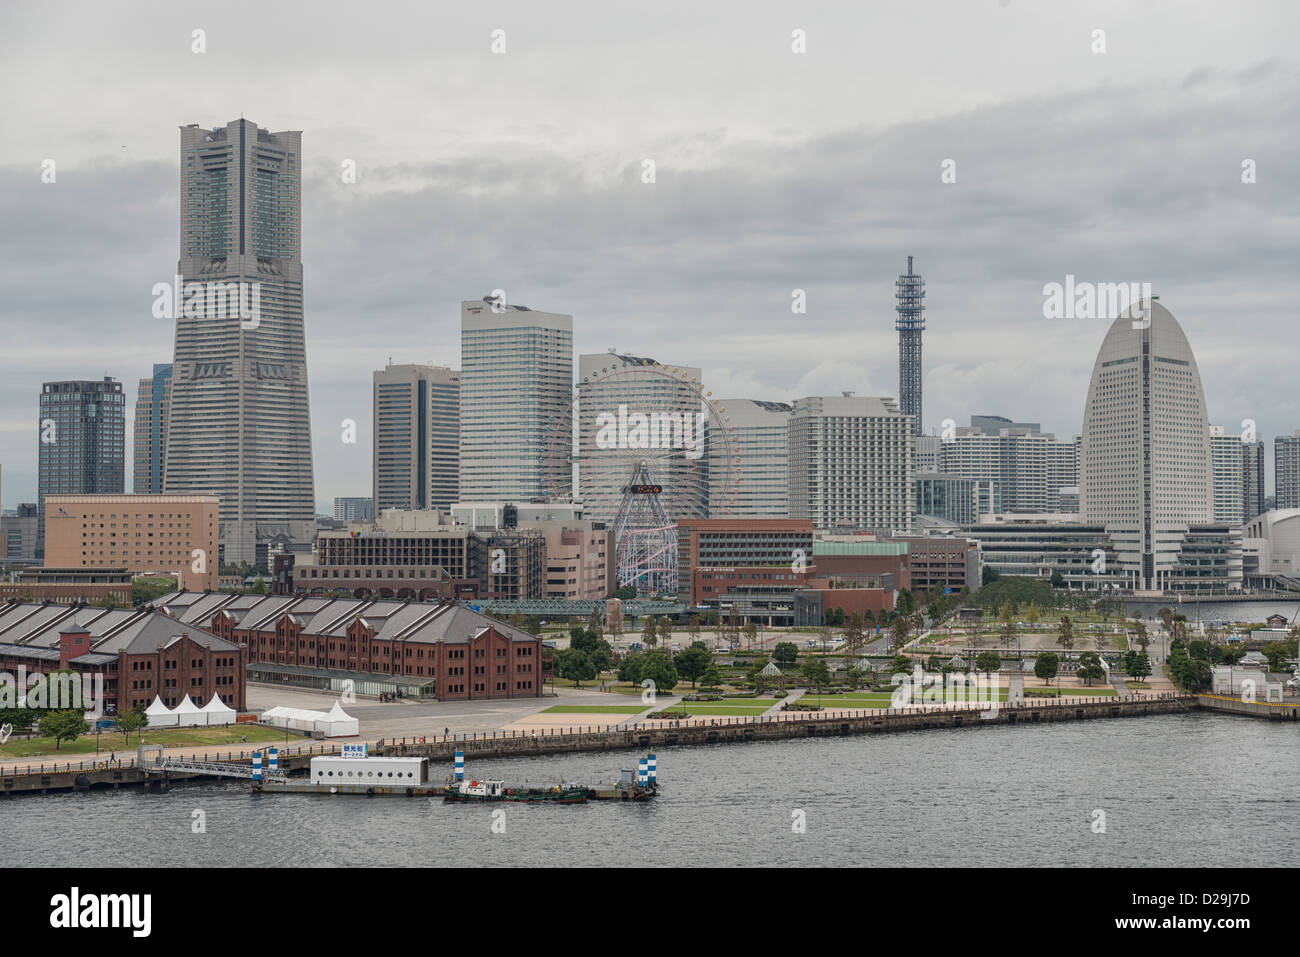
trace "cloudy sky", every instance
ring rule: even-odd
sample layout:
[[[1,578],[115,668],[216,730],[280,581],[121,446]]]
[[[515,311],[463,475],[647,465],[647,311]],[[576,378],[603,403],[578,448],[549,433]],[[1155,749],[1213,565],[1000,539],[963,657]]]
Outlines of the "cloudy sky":
[[[782,400],[813,394],[898,394],[892,284],[911,253],[928,283],[924,425],[991,412],[1074,435],[1105,320],[1043,318],[1043,285],[1055,281],[1148,282],[1182,324],[1197,356],[1212,421],[1236,430],[1249,417],[1265,439],[1300,428],[1296,312],[1300,282],[1300,8],[1291,0],[1165,0],[1053,3],[1042,0],[921,0],[848,4],[778,2],[406,3],[18,3],[0,7],[0,444],[3,507],[35,500],[38,390],[45,379],[119,377],[133,406],[137,380],[172,355],[171,323],[151,318],[152,284],[171,279],[178,255],[179,125],[218,126],[242,115],[264,127],[303,130],[305,290],[317,499],[370,494],[370,374],[388,359],[459,365],[459,301],[504,288],[510,301],[573,315],[577,353],[616,349],[700,368],[713,395]],[[355,446],[340,441],[343,418],[361,426]],[[791,290],[806,290],[807,313],[791,313]],[[356,161],[357,182],[341,182],[344,161]],[[56,182],[41,182],[44,160],[56,161]],[[1242,183],[1244,161],[1253,160],[1257,182]],[[644,160],[654,160],[655,182],[642,182]],[[207,52],[193,52],[195,30],[203,30]],[[955,164],[956,182],[941,181],[946,160]]]

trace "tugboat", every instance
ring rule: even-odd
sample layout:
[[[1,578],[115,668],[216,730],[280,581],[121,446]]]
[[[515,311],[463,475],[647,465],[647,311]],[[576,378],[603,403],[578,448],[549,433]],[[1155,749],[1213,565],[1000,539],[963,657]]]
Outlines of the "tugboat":
[[[449,802],[514,802],[571,804],[584,803],[588,800],[588,789],[581,785],[570,783],[556,785],[550,788],[516,787],[507,787],[503,781],[460,781],[449,781],[444,790],[444,799]]]

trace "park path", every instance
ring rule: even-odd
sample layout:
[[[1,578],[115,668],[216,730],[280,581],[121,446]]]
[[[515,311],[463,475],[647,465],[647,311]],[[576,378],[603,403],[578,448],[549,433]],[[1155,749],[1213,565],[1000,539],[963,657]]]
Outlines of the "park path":
[[[807,689],[796,689],[787,693],[787,697],[782,699],[762,713],[761,717],[767,717],[775,715],[781,712],[790,704],[798,700],[805,694]]]

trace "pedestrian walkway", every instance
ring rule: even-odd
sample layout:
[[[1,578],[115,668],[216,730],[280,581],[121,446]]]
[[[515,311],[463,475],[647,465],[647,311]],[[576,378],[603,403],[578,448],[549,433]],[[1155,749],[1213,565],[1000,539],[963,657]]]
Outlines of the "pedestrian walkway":
[[[657,698],[655,704],[636,714],[617,722],[616,726],[634,725],[643,720],[652,712],[664,711],[682,702],[682,696],[667,696]]]
[[[806,693],[807,689],[794,689],[788,693],[786,698],[782,699],[762,713],[761,717],[769,717],[778,714],[788,706],[801,698]]]

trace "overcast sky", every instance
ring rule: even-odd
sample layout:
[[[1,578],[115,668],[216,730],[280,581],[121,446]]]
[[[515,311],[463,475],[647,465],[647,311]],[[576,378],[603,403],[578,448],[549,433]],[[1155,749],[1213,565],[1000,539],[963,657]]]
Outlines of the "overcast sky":
[[[152,284],[171,279],[179,252],[179,125],[219,126],[242,115],[264,127],[303,130],[303,259],[317,501],[370,493],[371,372],[387,360],[459,365],[459,301],[503,288],[511,302],[574,315],[576,353],[618,350],[700,368],[714,396],[785,400],[816,394],[898,395],[892,284],[911,253],[928,284],[924,414],[927,429],[982,413],[1038,422],[1066,437],[1079,431],[1090,370],[1108,322],[1043,318],[1043,285],[1053,281],[1148,282],[1186,330],[1204,381],[1211,420],[1235,430],[1252,418],[1265,439],[1300,428],[1297,313],[1300,253],[1300,13],[1293,0],[1070,2],[1032,0],[918,0],[861,4],[717,3],[187,3],[5,3],[0,12],[0,458],[3,507],[36,499],[37,398],[42,380],[116,376],[133,412],[138,379],[172,357],[172,323],[151,318]],[[807,314],[791,314],[791,290],[806,289]],[[358,421],[357,444],[341,442],[342,419]],[[41,183],[43,160],[56,161],[57,182]],[[357,183],[342,183],[343,161],[356,161]],[[806,54],[792,52],[793,30],[806,31]],[[955,161],[956,183],[941,182],[943,161]],[[655,161],[656,182],[642,183],[643,160]],[[1255,161],[1257,182],[1241,182],[1246,159]],[[197,30],[205,31],[206,53],[191,52]],[[492,52],[494,30],[504,31],[505,53]]]

